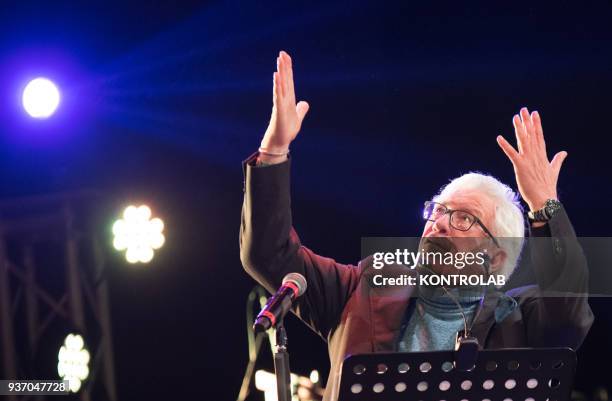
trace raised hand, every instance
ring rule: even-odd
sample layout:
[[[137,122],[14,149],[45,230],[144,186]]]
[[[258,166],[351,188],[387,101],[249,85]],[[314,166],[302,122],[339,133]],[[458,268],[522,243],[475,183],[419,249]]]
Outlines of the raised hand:
[[[265,133],[261,143],[261,148],[270,153],[275,154],[282,154],[287,153],[290,144],[296,137],[301,127],[304,118],[309,108],[308,102],[301,101],[296,104],[296,98],[294,88],[292,66],[292,61],[289,55],[282,50],[277,58],[277,70],[274,74],[273,79],[273,104],[272,113],[269,125]]]
[[[537,111],[530,113],[525,107],[520,110],[520,115],[514,115],[513,120],[518,147],[518,152],[501,134],[497,138],[498,144],[513,164],[517,184],[521,195],[532,211],[541,209],[547,199],[557,199],[557,183],[561,166],[568,153],[564,151],[558,152],[550,162],[548,159],[540,116]]]

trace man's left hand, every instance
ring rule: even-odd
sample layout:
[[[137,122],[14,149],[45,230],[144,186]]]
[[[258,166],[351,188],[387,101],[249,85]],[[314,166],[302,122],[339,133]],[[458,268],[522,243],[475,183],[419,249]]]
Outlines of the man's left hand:
[[[530,114],[526,107],[520,109],[520,115],[514,115],[513,120],[518,147],[518,151],[501,135],[497,136],[497,142],[512,163],[514,168],[517,184],[521,195],[532,212],[541,209],[547,199],[557,199],[557,181],[562,164],[568,154],[564,151],[558,152],[551,161],[548,160],[540,116],[536,110]]]

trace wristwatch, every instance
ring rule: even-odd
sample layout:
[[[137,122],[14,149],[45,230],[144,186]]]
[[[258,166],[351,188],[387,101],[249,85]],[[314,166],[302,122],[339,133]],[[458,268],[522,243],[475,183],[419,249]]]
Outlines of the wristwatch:
[[[562,203],[555,199],[549,199],[545,201],[544,207],[540,209],[533,212],[529,211],[527,214],[530,221],[535,222],[544,222],[549,221],[562,207]]]

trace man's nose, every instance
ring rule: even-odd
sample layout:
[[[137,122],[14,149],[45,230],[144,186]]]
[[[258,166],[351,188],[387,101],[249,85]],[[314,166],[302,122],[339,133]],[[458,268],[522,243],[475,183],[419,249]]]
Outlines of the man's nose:
[[[432,230],[439,233],[448,235],[450,232],[450,216],[449,214],[445,214],[441,216],[440,216],[433,222],[432,226]]]

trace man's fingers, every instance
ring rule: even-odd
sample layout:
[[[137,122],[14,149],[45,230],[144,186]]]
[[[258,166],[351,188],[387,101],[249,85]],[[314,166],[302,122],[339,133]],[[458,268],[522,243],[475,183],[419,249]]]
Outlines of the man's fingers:
[[[286,69],[286,62],[283,58],[279,56],[278,61],[279,59],[279,74],[280,78],[281,92],[283,99],[287,98],[288,86],[287,88],[286,79],[287,74]]]
[[[527,108],[523,107],[520,111],[521,119],[526,131],[526,134],[530,137],[533,133],[533,125],[531,117]]]
[[[536,139],[539,145],[543,147],[545,155],[546,153],[546,147],[544,138],[542,125],[540,116],[538,112],[536,111],[535,111],[531,113],[532,120],[533,122]]]
[[[273,75],[273,103],[276,107],[280,94],[280,90],[279,81],[280,79],[278,75],[278,72],[274,72]]]
[[[538,111],[532,111],[531,116],[534,126],[535,133],[539,135],[539,136],[543,136],[543,130],[541,120],[541,118]]]
[[[283,61],[283,71],[284,77],[283,82],[285,89],[285,95],[295,103],[295,90],[293,86],[293,68],[291,58],[287,52],[281,50],[280,56]]]
[[[515,130],[516,139],[517,139],[518,151],[521,155],[526,147],[527,143],[527,136],[524,125],[518,114],[513,117],[513,123]]]
[[[525,139],[524,148],[529,147],[531,153],[532,145],[536,143],[535,139],[536,139],[534,131],[533,123],[528,109],[527,107],[522,107],[520,111],[521,120],[525,129]]]
[[[503,136],[499,135],[497,137],[497,142],[498,144],[507,156],[511,161],[514,165],[517,162],[519,155],[517,151],[514,148]]]
[[[295,92],[294,85],[293,68],[292,61],[288,55],[288,85],[290,93],[294,102],[296,101],[296,97]]]
[[[554,170],[557,176],[558,176],[562,165],[568,154],[566,151],[562,151],[555,154],[555,155],[550,163]]]
[[[285,97],[286,99],[287,91],[287,87],[285,82],[286,76],[286,69],[285,62],[281,56],[280,55],[277,59],[277,67],[279,75],[280,94],[284,100]]]

